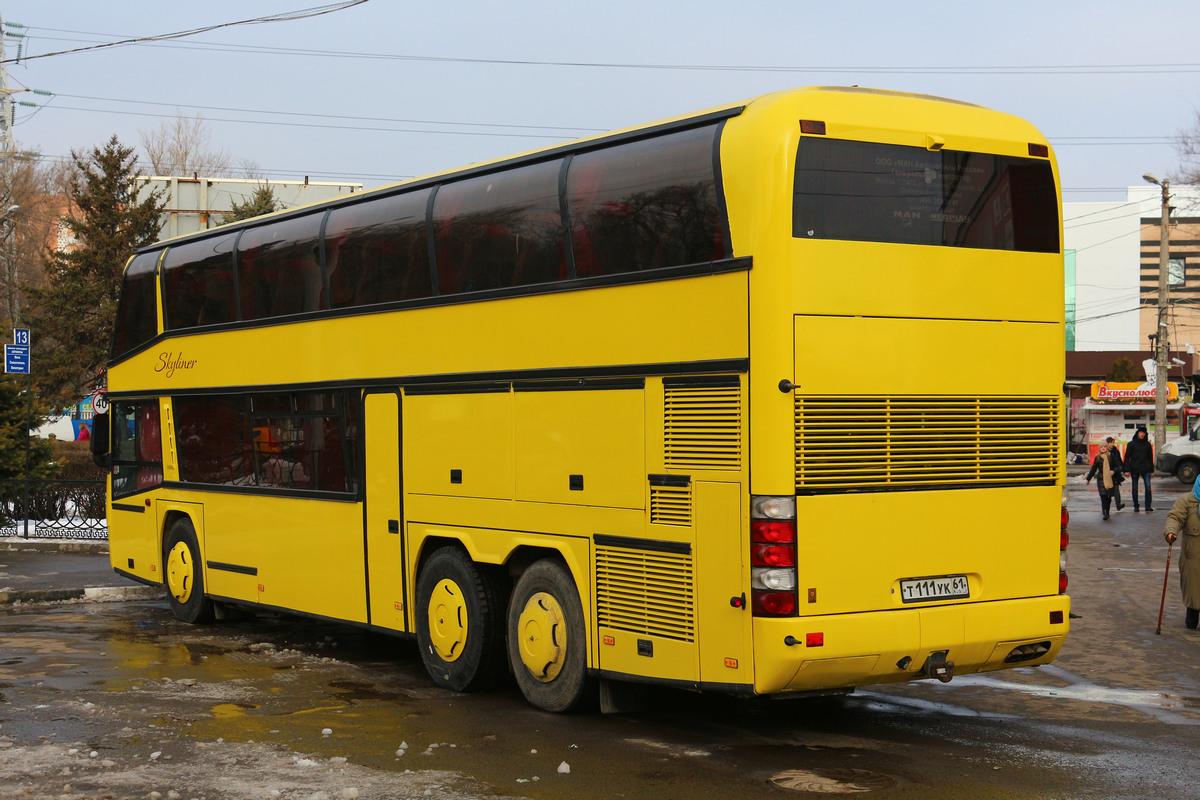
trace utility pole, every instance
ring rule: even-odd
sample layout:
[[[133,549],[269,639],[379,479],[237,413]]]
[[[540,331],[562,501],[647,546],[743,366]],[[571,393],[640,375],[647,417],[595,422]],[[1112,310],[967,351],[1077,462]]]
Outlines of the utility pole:
[[[1160,252],[1157,307],[1157,328],[1153,338],[1156,344],[1156,373],[1154,446],[1156,454],[1160,453],[1166,439],[1166,431],[1169,355],[1169,344],[1167,314],[1169,303],[1169,179],[1160,180],[1148,172],[1143,177],[1145,181],[1161,186]]]

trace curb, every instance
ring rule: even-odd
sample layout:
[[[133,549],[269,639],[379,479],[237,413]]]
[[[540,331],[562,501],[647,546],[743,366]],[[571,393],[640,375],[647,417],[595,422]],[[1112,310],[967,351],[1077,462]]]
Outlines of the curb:
[[[119,587],[100,587],[76,589],[26,590],[0,591],[0,606],[30,603],[42,603],[81,600],[91,602],[111,602],[138,599],[161,599],[164,591],[162,587],[142,586],[123,586]]]
[[[48,552],[83,553],[107,554],[109,550],[108,540],[58,540],[36,539],[6,538],[0,540],[0,551],[25,551]]]

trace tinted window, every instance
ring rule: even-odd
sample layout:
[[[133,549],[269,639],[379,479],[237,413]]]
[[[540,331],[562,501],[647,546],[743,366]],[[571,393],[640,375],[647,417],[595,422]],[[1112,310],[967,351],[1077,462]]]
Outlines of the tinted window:
[[[136,256],[128,266],[123,276],[115,323],[112,352],[112,358],[118,357],[153,339],[157,332],[157,298],[155,269],[161,250]]]
[[[187,482],[234,485],[253,485],[253,459],[246,414],[245,399],[240,397],[206,397],[202,398],[176,398],[173,404],[181,481]]]
[[[163,273],[165,301],[165,325],[168,330],[214,324],[229,323],[237,320],[237,307],[234,289],[233,256],[234,233],[225,236],[193,242],[169,248],[163,262]]]
[[[112,407],[112,492],[114,497],[124,496],[159,485],[162,481],[162,463],[161,430],[159,422],[159,408],[157,400],[114,403]]]
[[[558,188],[561,160],[527,166],[441,186],[435,200],[433,216],[436,234],[439,284],[442,294],[477,291],[561,280],[567,278]]]
[[[323,287],[318,240],[321,212],[246,229],[238,243],[237,267],[242,319],[250,320],[313,311],[322,307]]]
[[[306,393],[292,395],[252,397],[250,417],[251,433],[254,444],[256,485],[267,487],[345,492],[353,490],[348,483],[349,452],[343,433],[345,429],[341,405],[341,393]]]
[[[186,482],[354,493],[356,487],[354,466],[357,462],[357,415],[347,402],[347,393],[340,392],[286,393],[240,397],[177,398],[174,402],[177,425],[181,480]]]
[[[426,297],[432,294],[425,220],[429,190],[380,198],[332,210],[326,224],[325,244],[331,308],[338,308]]]
[[[798,148],[793,213],[793,235],[798,238],[832,239],[1042,252],[1059,252],[1058,200],[1051,167],[1047,160],[951,151],[931,151],[921,148],[803,137]]]
[[[577,276],[582,277],[620,273],[712,261],[726,256],[719,218],[719,206],[714,168],[714,126],[709,126],[578,155],[572,161],[568,172],[567,192]]]

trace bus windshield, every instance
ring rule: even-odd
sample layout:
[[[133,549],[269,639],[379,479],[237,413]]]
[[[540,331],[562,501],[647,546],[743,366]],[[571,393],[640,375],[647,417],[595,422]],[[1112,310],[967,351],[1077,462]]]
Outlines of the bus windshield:
[[[1052,168],[1049,160],[852,141],[803,137],[798,147],[794,187],[793,234],[795,238],[880,242],[1049,253],[1059,251],[1058,205]]]

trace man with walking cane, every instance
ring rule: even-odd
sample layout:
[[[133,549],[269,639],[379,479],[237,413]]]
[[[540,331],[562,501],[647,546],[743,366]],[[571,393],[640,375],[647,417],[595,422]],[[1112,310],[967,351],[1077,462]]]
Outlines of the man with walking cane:
[[[1164,537],[1170,546],[1182,537],[1179,561],[1180,582],[1183,600],[1186,610],[1185,624],[1188,629],[1196,629],[1200,623],[1200,512],[1200,478],[1196,479],[1192,492],[1178,497],[1167,516]]]

